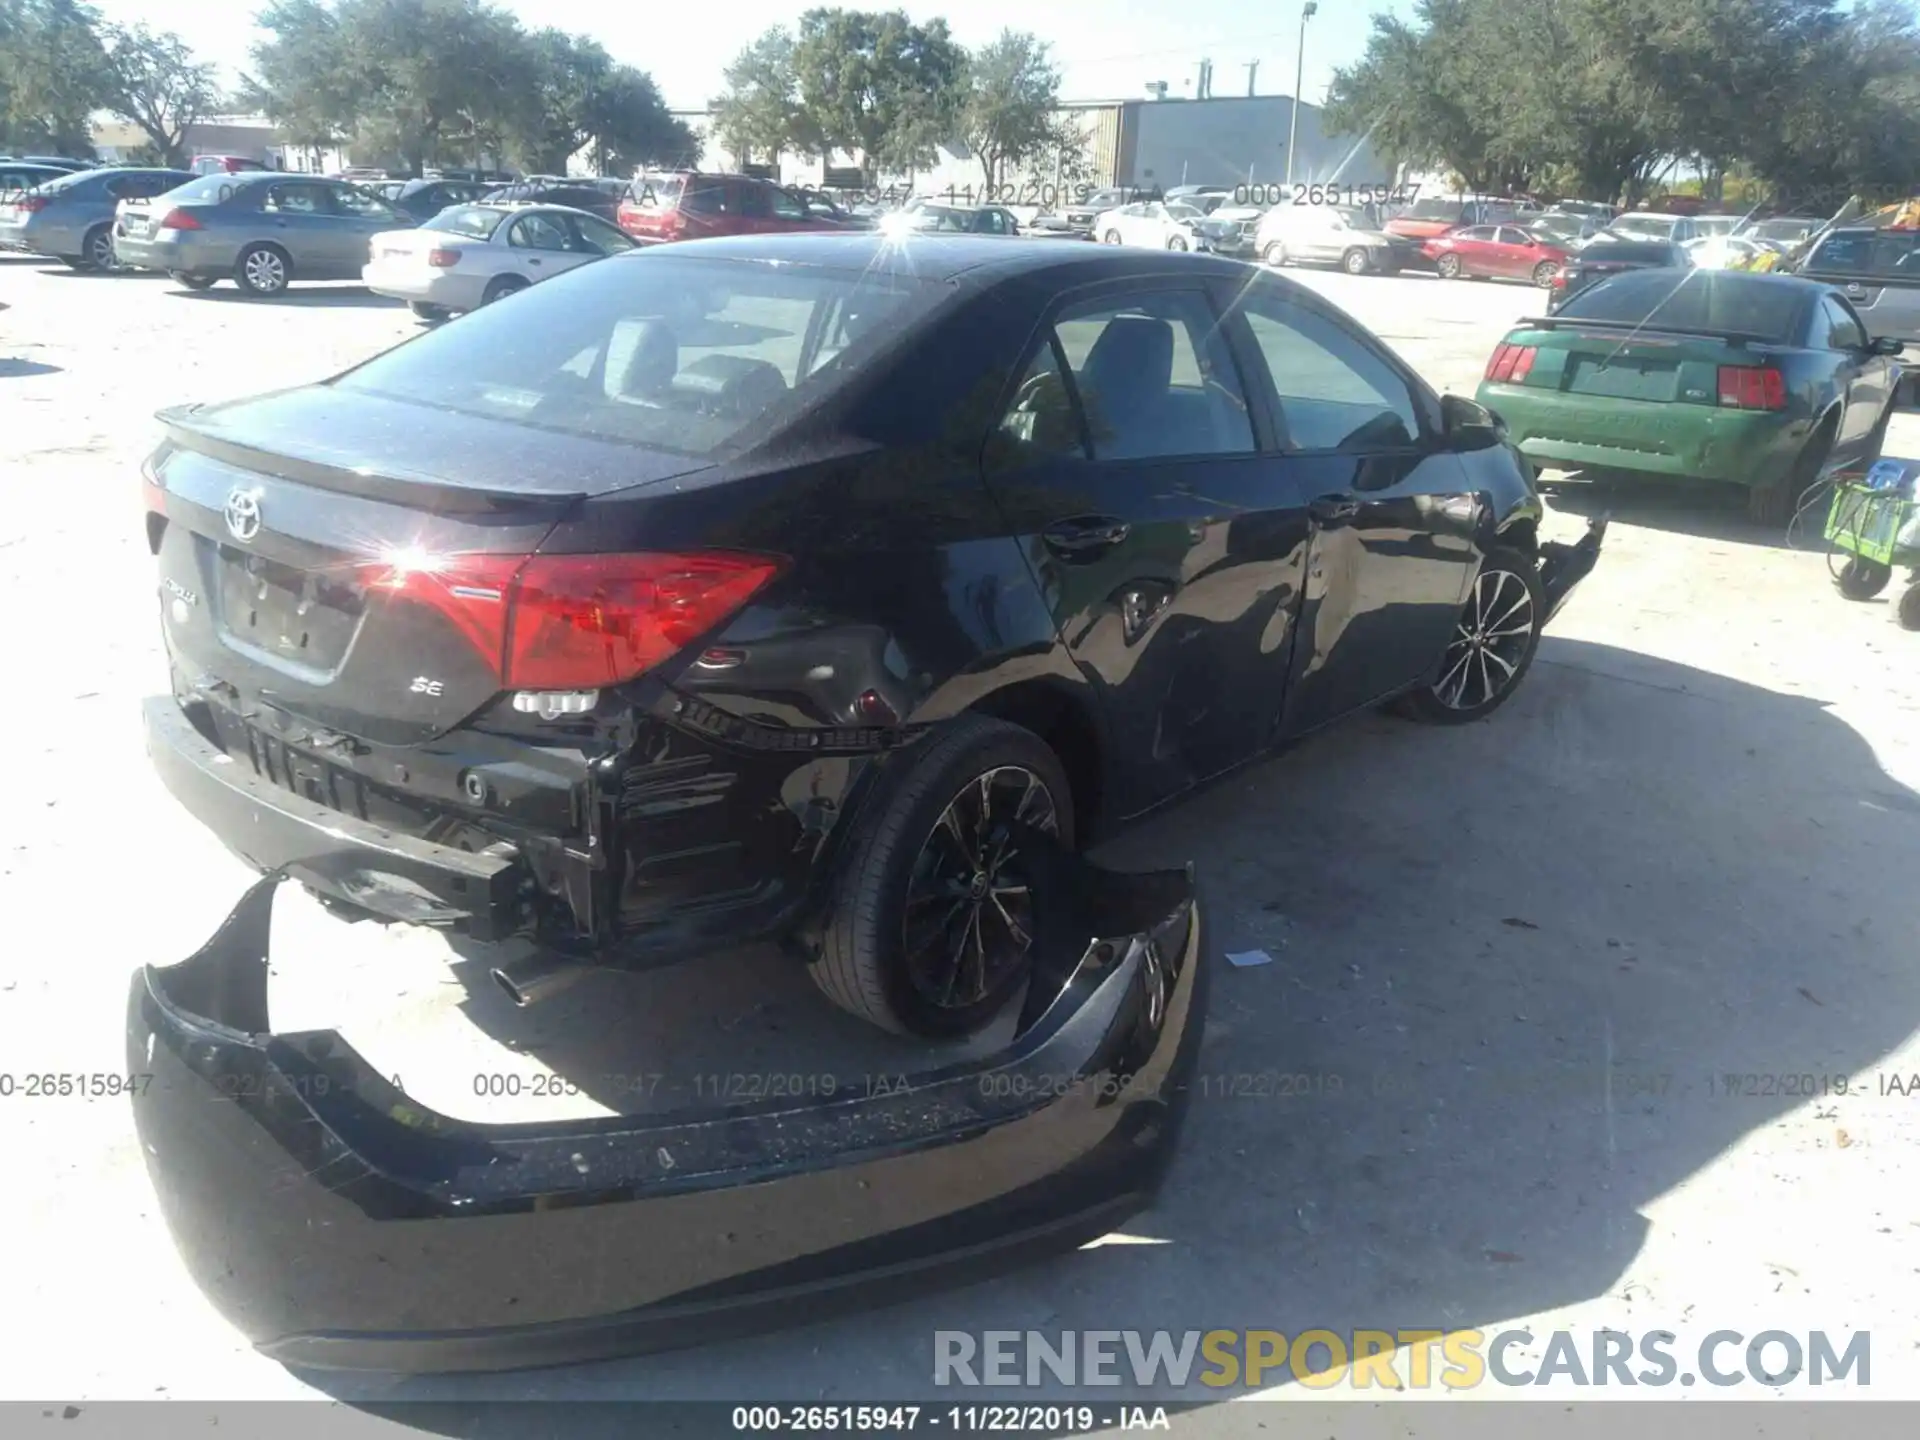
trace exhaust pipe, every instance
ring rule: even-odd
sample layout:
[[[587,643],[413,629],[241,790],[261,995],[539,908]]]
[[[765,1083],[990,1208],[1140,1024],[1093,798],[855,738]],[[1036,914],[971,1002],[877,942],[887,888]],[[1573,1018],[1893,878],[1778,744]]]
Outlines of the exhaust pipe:
[[[491,969],[489,975],[516,1007],[524,1008],[561,993],[595,968],[587,963],[547,952],[537,952]]]

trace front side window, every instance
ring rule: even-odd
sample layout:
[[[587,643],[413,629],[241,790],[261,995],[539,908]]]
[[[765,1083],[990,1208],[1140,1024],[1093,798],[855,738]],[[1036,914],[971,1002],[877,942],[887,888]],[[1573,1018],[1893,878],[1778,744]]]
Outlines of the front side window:
[[[1252,453],[1255,439],[1243,388],[1211,307],[1200,292],[1178,290],[1085,302],[1063,312],[1053,328],[1071,371],[1097,461]]]
[[[1323,450],[1361,453],[1413,446],[1420,432],[1418,410],[1407,384],[1390,365],[1329,317],[1276,297],[1256,294],[1246,301],[1243,312],[1277,400],[1282,447],[1298,451]]]
[[[613,255],[635,248],[635,242],[617,227],[595,217],[583,214],[568,217],[568,222],[575,235],[576,248],[605,255]]]
[[[809,217],[809,213],[805,205],[783,190],[769,187],[768,195],[775,218],[786,221],[806,221]]]
[[[333,189],[331,196],[336,213],[362,219],[399,222],[397,213],[378,196],[356,186],[343,186]]]

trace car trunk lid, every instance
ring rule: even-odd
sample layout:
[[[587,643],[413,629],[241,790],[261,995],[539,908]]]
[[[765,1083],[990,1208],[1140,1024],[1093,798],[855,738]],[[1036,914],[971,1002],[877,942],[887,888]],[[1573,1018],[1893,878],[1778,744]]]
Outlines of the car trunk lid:
[[[626,445],[554,436],[522,426],[318,385],[223,406],[162,412],[169,438],[149,466],[149,537],[159,562],[160,598],[171,654],[190,684],[225,690],[245,708],[268,707],[373,744],[411,744],[444,734],[500,694],[509,583],[559,520],[589,495],[703,469],[704,462]]]
[[[1760,365],[1770,357],[1770,350],[1747,337],[1673,333],[1568,320],[1551,326],[1515,331],[1505,344],[1534,349],[1528,369],[1517,383],[1528,389],[1555,390],[1565,394],[1605,399],[1716,405],[1719,397],[1719,368],[1730,365]]]

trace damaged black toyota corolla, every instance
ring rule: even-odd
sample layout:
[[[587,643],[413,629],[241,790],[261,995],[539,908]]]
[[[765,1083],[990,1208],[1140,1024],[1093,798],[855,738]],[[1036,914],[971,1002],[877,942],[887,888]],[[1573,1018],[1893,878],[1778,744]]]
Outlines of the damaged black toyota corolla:
[[[693,242],[598,262],[429,333],[318,386],[164,415],[168,438],[147,466],[148,523],[175,692],[146,707],[149,753],[172,792],[246,860],[358,912],[540,942],[545,965],[653,965],[764,937],[788,941],[832,1001],[892,1033],[935,1040],[974,1033],[1025,994],[1018,1040],[986,1063],[917,1076],[912,1095],[676,1116],[670,1133],[623,1119],[537,1127],[467,1125],[404,1103],[332,1034],[271,1035],[262,968],[269,878],[193,961],[136,977],[129,1050],[156,1082],[135,1106],[169,1218],[198,1277],[253,1339],[289,1359],[423,1368],[605,1353],[722,1313],[950,1268],[1103,1227],[1148,1194],[1178,1127],[1180,1077],[1198,1040],[1199,912],[1184,875],[1114,878],[1075,856],[1089,840],[1342,715],[1380,703],[1443,724],[1483,717],[1514,693],[1550,616],[1596,561],[1604,523],[1572,547],[1541,542],[1532,476],[1488,411],[1435,393],[1347,316],[1282,277],[1210,257],[927,237],[809,236]],[[596,1258],[641,1238],[658,1265],[608,1268]],[[499,1256],[516,1254],[516,1309],[500,1312]],[[834,1223],[797,1223],[795,1207],[846,1205]],[[542,974],[505,969],[500,979],[523,999]]]

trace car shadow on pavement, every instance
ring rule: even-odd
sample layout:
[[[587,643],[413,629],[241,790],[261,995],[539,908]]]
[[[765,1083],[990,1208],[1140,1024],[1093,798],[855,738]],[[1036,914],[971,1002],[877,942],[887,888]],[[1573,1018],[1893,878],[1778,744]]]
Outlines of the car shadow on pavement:
[[[163,272],[146,270],[118,270],[78,269],[58,262],[48,264],[41,270],[41,274],[66,280],[102,282],[136,280],[157,281],[169,279]]]
[[[22,378],[41,375],[61,373],[64,367],[13,357],[0,356],[0,378]]]
[[[359,308],[392,309],[404,308],[404,302],[375,294],[363,287],[347,286],[328,288],[318,286],[302,287],[295,286],[274,297],[257,297],[225,284],[203,291],[178,289],[166,292],[170,298],[200,302],[307,308]]]
[[[1815,502],[1801,513],[1791,527],[1759,525],[1745,514],[1745,492],[1738,487],[1703,483],[1669,483],[1652,480],[1547,483],[1543,486],[1553,510],[1587,518],[1605,511],[1621,524],[1765,548],[1827,551],[1823,530],[1831,490],[1823,490]]]
[[[1101,1244],[977,1286],[790,1332],[653,1357],[520,1375],[395,1379],[302,1373],[301,1379],[370,1410],[401,1399],[456,1402],[395,1417],[450,1435],[466,1400],[624,1398],[762,1400],[1227,1399],[1227,1390],[933,1389],[935,1331],[1123,1329],[1461,1329],[1612,1296],[1651,1233],[1648,1209],[1804,1104],[1797,1090],[1849,1086],[1849,1096],[1817,1098],[1809,1144],[1865,1176],[1887,1100],[1871,1098],[1876,1065],[1920,1024],[1920,975],[1910,961],[1920,896],[1905,880],[1920,864],[1920,798],[1886,774],[1866,741],[1817,699],[1776,692],[1611,646],[1549,637],[1523,692],[1486,723],[1429,729],[1374,715],[1314,739],[1111,841],[1099,858],[1125,868],[1196,862],[1216,969],[1202,1056],[1181,1151],[1158,1205],[1124,1227],[1129,1243]],[[807,982],[796,973],[750,1004],[698,965],[597,991],[598,1025],[700,1023],[715,1070],[741,1069],[737,1037],[713,1017],[771,1005],[794,1022],[832,1028],[826,1005],[787,1010]],[[1739,1230],[1723,1236],[1721,1262],[1754,1272],[1794,1259],[1791,1232],[1763,1253]],[[1831,1220],[1871,1230],[1865,1211],[1905,1204],[1862,1180],[1856,1210]],[[1651,1305],[1647,1326],[1678,1324],[1687,1293]],[[567,1036],[554,1033],[542,1059],[568,1074]],[[634,1417],[582,1412],[582,1436]],[[1221,955],[1256,950],[1272,963],[1230,968]],[[1751,1203],[1788,1205],[1786,1186]]]

